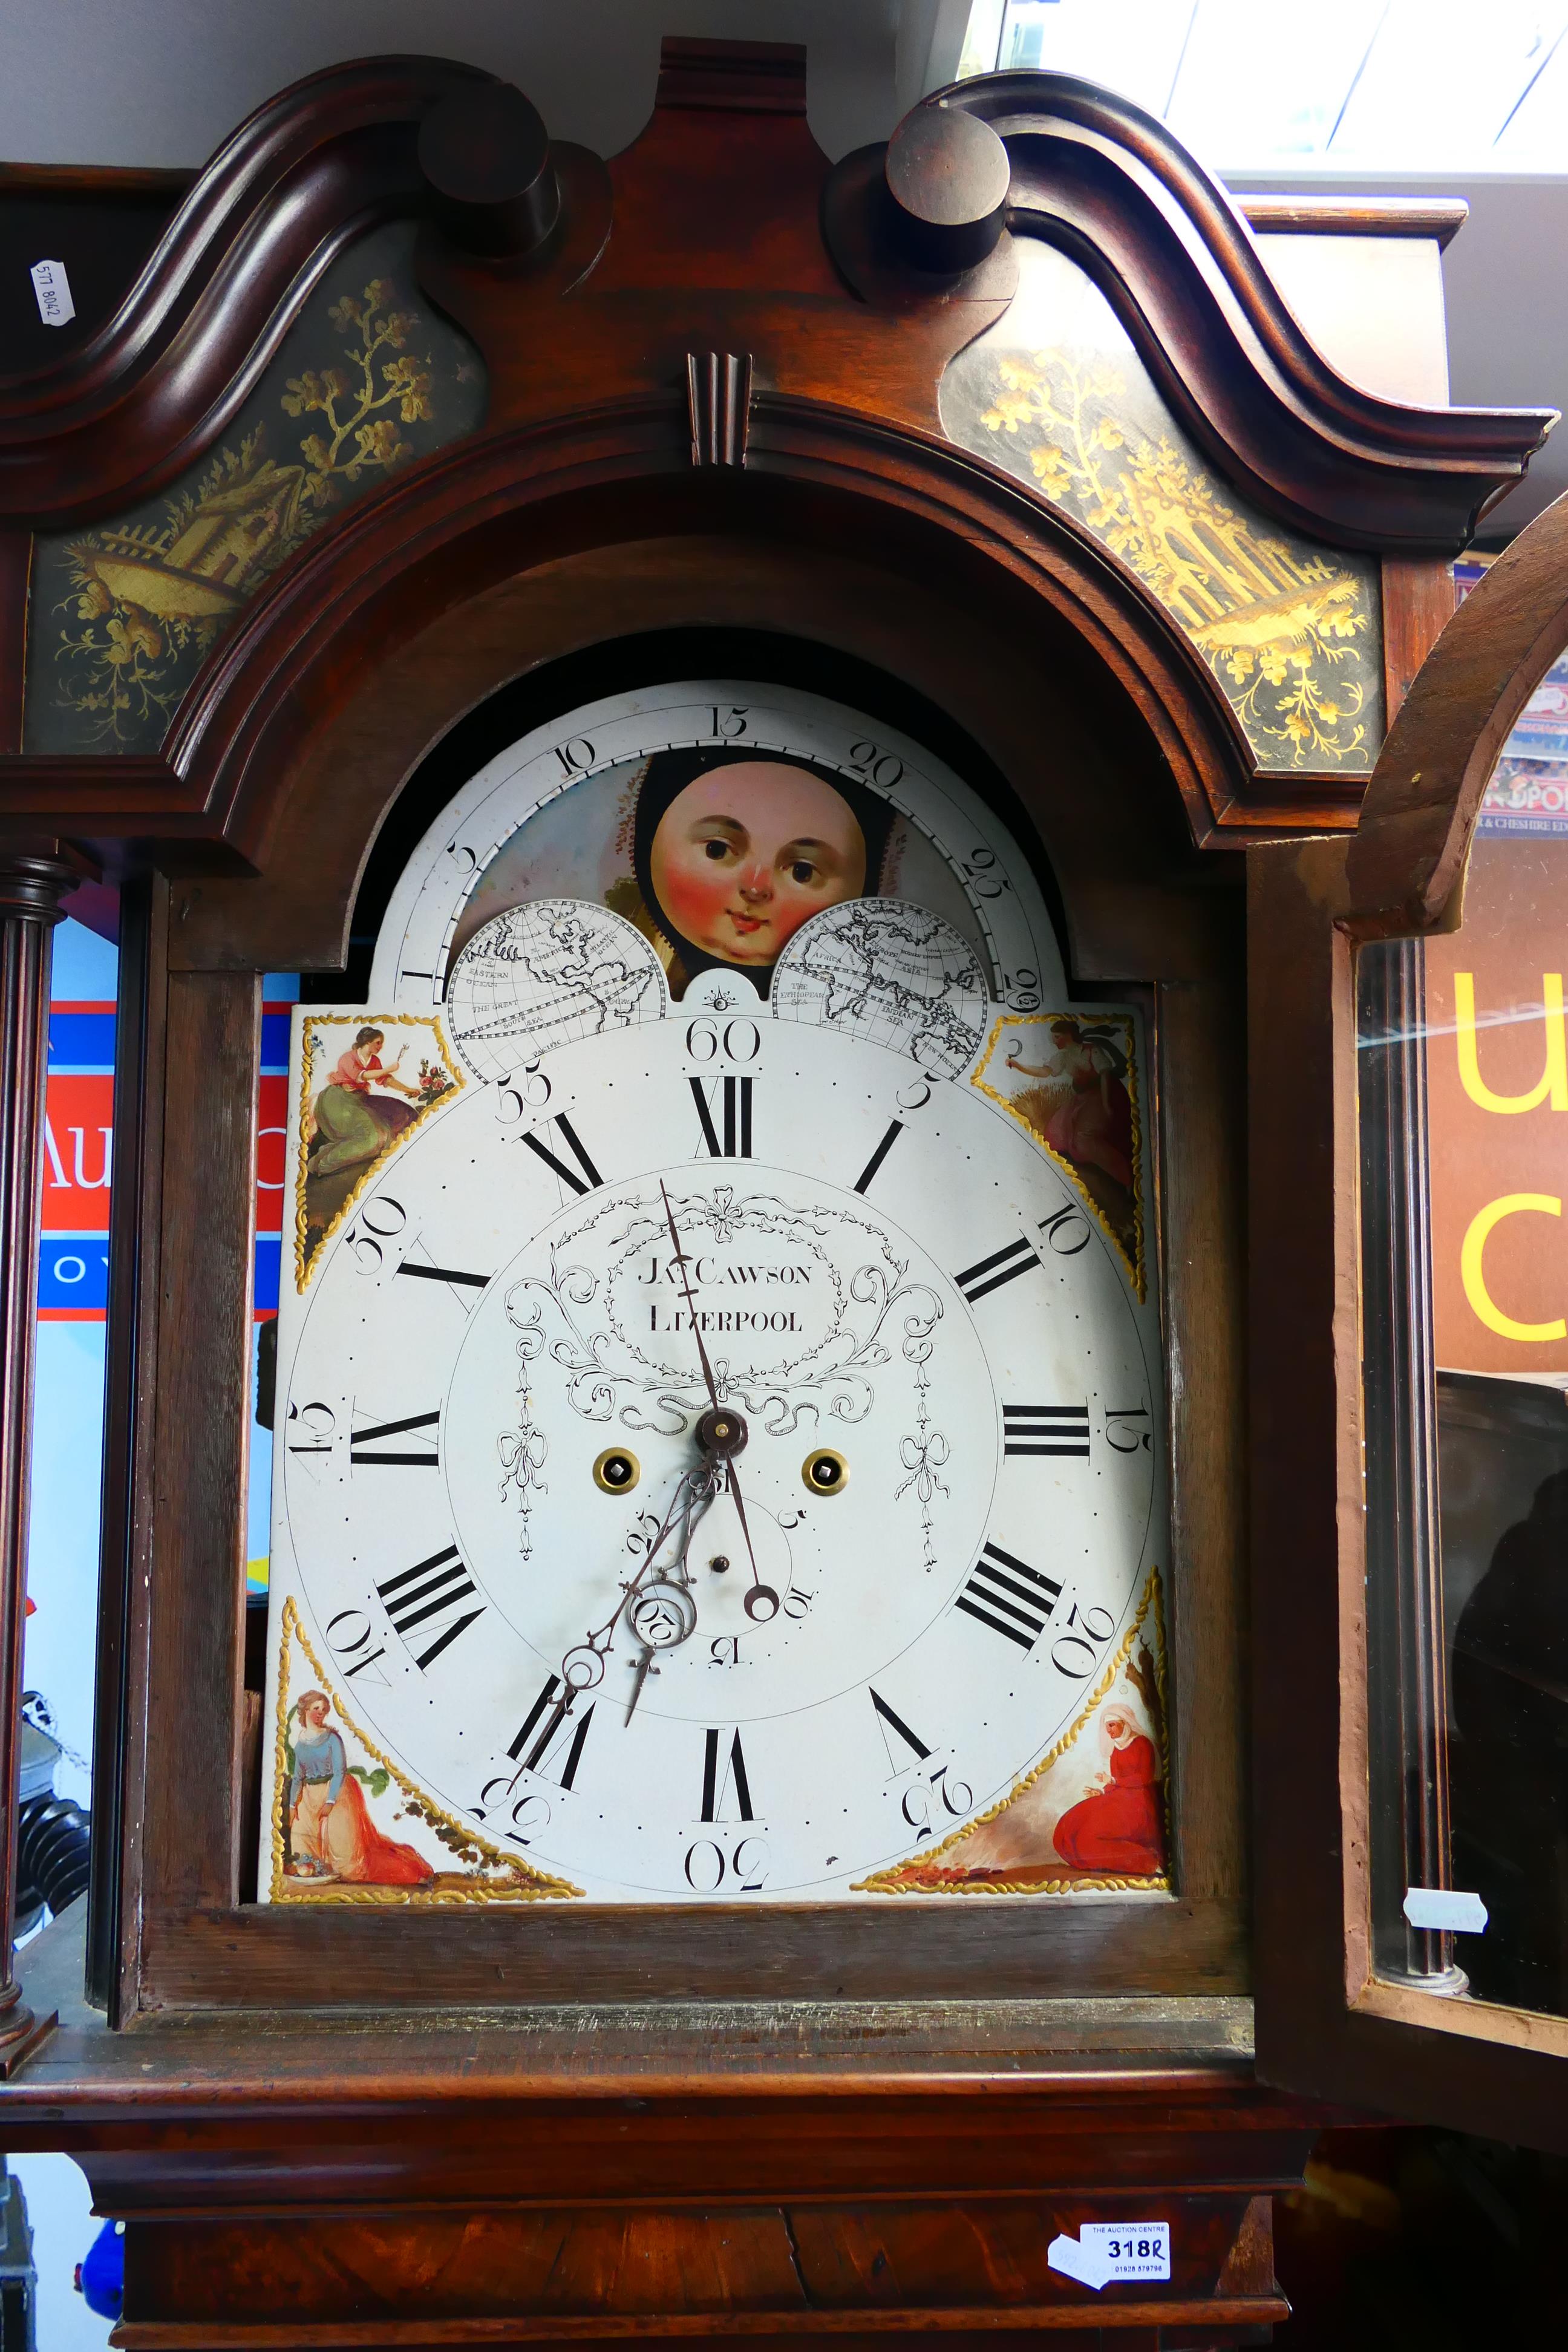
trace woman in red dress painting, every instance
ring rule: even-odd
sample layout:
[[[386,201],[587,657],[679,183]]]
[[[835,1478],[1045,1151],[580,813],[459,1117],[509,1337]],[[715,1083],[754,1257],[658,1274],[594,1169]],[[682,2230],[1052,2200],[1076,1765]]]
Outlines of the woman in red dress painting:
[[[313,1103],[310,1170],[316,1179],[359,1166],[374,1158],[414,1119],[415,1112],[379,1089],[392,1088],[416,1102],[419,1091],[396,1075],[405,1046],[387,1065],[381,1060],[385,1033],[373,1026],[361,1027],[353,1045],[339,1057],[330,1079]]]
[[[1138,1726],[1131,1713],[1113,1707],[1102,1720],[1101,1739],[1108,1751],[1109,1774],[1105,1784],[1066,1811],[1056,1825],[1053,1841],[1058,1855],[1072,1868],[1122,1876],[1158,1876],[1164,1865],[1160,1805],[1160,1772],[1154,1743]]]
[[[326,1725],[331,1704],[324,1693],[313,1690],[303,1693],[295,1708],[294,1764],[287,1797],[290,1832],[289,1875],[372,1885],[419,1885],[434,1879],[434,1870],[412,1847],[384,1837],[370,1817],[359,1780],[348,1767],[342,1734]]]

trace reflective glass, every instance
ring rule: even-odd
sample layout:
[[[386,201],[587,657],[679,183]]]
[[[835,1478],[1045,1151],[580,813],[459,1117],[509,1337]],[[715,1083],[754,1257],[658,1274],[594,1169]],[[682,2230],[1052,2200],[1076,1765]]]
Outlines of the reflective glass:
[[[1460,928],[1446,936],[1363,949],[1359,962],[1370,1769],[1375,1965],[1378,1974],[1469,1998],[1568,2015],[1568,1044],[1563,1024],[1568,934],[1568,665],[1560,665],[1535,697],[1489,784],[1471,858]]]
[[[54,931],[38,1267],[25,1680],[26,1685],[17,1929],[28,1936],[82,1892],[88,1873],[88,1811],[90,1808],[102,1445],[117,957],[113,945],[68,918]]]

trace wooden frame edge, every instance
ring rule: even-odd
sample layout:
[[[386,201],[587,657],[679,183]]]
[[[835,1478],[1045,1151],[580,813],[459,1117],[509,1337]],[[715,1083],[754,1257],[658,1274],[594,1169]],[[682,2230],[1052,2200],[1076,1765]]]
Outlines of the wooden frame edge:
[[[1351,855],[1342,842],[1260,849],[1249,862],[1252,1198],[1251,1285],[1256,1904],[1253,1954],[1258,2078],[1298,2092],[1568,2152],[1568,2116],[1552,2060],[1568,2051],[1568,2021],[1523,2021],[1521,2013],[1383,1984],[1373,1976],[1367,1822],[1364,1550],[1361,1449],[1360,1224]]]

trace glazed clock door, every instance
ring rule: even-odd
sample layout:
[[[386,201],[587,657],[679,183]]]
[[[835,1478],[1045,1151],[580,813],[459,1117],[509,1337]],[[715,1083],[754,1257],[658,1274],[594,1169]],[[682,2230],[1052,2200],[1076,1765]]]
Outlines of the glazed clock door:
[[[581,708],[508,750],[461,791],[407,865],[383,926],[366,1005],[297,1009],[289,1091],[293,1260],[280,1308],[264,1894],[286,1902],[879,1901],[902,1893],[1039,1895],[1086,1886],[1157,1893],[1166,1883],[1163,1403],[1138,1019],[1129,1008],[1069,1003],[1037,885],[1017,845],[969,788],[916,745],[817,698],[743,682],[695,680]]]

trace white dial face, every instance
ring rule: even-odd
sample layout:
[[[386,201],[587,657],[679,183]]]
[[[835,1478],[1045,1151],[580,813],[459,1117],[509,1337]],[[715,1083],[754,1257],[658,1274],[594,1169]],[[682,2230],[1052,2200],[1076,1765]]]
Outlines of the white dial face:
[[[962,1083],[924,1077],[905,1055],[795,1022],[701,1014],[563,1045],[513,1085],[453,1091],[355,1206],[313,1278],[289,1369],[277,1534],[314,1636],[363,1727],[447,1816],[602,1900],[836,1897],[1002,1801],[1081,1706],[1139,1596],[1157,1507],[1145,1340],[1115,1255],[1063,1177]],[[699,1441],[710,1396],[699,1333],[721,1412],[744,1423],[746,1445],[728,1460]]]
[[[302,1006],[296,1013],[288,1171],[295,1258],[279,1312],[272,1557],[270,1894],[295,1900],[882,1901],[895,1894],[1164,1885],[1162,1394],[1134,1013],[1069,1003],[1038,887],[1007,830],[959,779],[893,730],[807,694],[700,680],[601,701],[516,744],[461,791],[410,862],[382,926],[368,1010]]]

